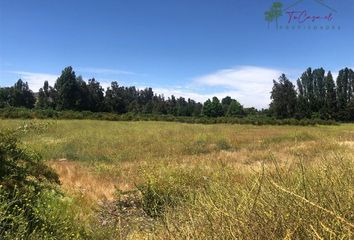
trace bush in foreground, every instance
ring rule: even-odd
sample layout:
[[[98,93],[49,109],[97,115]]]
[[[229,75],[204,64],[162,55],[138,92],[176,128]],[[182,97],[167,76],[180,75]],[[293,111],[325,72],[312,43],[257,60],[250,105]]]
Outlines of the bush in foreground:
[[[61,194],[57,189],[56,185],[60,182],[58,176],[42,162],[40,156],[20,146],[16,137],[17,132],[5,131],[0,131],[0,239],[77,239],[86,238],[85,230],[75,220],[74,216],[70,211],[70,199]]]

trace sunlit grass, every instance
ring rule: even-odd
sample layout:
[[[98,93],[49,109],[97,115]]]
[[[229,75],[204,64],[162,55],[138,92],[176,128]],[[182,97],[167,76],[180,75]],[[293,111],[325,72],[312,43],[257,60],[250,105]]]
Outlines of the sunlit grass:
[[[142,208],[154,218],[154,229],[149,232],[141,231],[139,227],[126,231],[120,224],[109,229],[111,236],[136,238],[179,239],[306,239],[310,238],[337,239],[348,239],[352,238],[354,215],[353,182],[354,124],[343,124],[339,126],[262,126],[219,124],[209,125],[157,122],[118,122],[79,120],[0,120],[0,128],[10,127],[15,128],[22,126],[23,132],[21,137],[25,146],[39,152],[60,175],[63,189],[72,196],[81,208],[83,221],[93,221],[99,202],[105,200],[111,201],[115,199],[116,189],[122,191],[142,191]],[[26,125],[36,126],[26,129]]]

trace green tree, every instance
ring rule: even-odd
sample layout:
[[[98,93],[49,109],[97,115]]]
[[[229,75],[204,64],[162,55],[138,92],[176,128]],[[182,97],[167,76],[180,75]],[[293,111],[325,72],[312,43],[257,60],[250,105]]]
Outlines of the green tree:
[[[119,113],[126,113],[129,104],[127,104],[124,97],[125,93],[125,89],[123,86],[119,86],[117,82],[116,83],[115,81],[111,83],[111,87],[107,88],[105,99],[105,104],[108,111]]]
[[[321,112],[322,114],[324,110],[326,93],[325,86],[325,70],[322,68],[318,68],[320,69],[316,69],[313,71],[314,91],[314,100],[313,107],[312,111],[317,112]]]
[[[212,115],[212,103],[210,99],[209,99],[205,101],[203,105],[202,112],[203,115],[206,116],[211,117]]]
[[[212,101],[209,99],[204,103],[203,110],[203,115],[210,117],[218,117],[223,115],[223,111],[222,106],[218,98],[213,96]]]
[[[325,111],[327,115],[329,118],[333,118],[337,110],[337,101],[335,85],[331,72],[329,71],[325,79],[325,88],[326,92],[325,99]]]
[[[37,97],[36,107],[41,109],[54,108],[55,106],[55,101],[54,103],[55,95],[55,89],[50,86],[49,85],[48,81],[45,81],[43,87],[39,89],[38,98]]]
[[[227,96],[221,100],[221,102],[223,110],[223,114],[226,115],[227,115],[228,110],[231,103],[233,99],[229,96]]]
[[[311,114],[307,97],[305,94],[305,89],[303,85],[302,80],[298,79],[297,81],[298,91],[297,105],[296,112],[296,117],[300,119],[302,118],[309,117]]]
[[[82,76],[78,76],[76,79],[77,87],[77,96],[78,94],[75,104],[75,109],[80,111],[85,110],[91,110],[90,101],[90,93],[88,87],[86,83],[83,79]]]
[[[348,104],[346,108],[346,119],[343,120],[354,121],[354,99],[352,99]]]
[[[243,107],[237,100],[233,99],[232,100],[228,108],[226,115],[229,116],[240,116],[244,115],[244,111]]]
[[[312,112],[317,110],[316,109],[316,105],[317,107],[316,100],[314,90],[314,79],[313,72],[311,68],[308,68],[301,76],[298,80],[297,83],[299,95],[297,102],[298,102],[297,111],[297,115],[301,117],[310,117]]]
[[[339,74],[337,78],[337,93],[338,105],[338,109],[339,111],[343,111],[345,110],[347,105],[349,102],[351,97],[349,93],[350,93],[351,86],[350,79],[350,70],[347,68],[346,68],[339,71]]]
[[[282,74],[279,78],[279,82],[273,80],[274,85],[272,90],[271,93],[271,97],[272,101],[270,105],[271,110],[275,113],[276,117],[281,118],[289,118],[294,116],[296,108],[297,95],[295,89],[294,85],[292,83],[285,75],[286,74]]]
[[[2,87],[4,88],[0,88],[0,108],[7,107],[7,106],[11,106],[12,90],[12,88],[8,87]]]
[[[179,97],[177,100],[177,115],[180,116],[187,116],[189,115],[188,110],[188,104],[184,97]]]
[[[88,80],[87,88],[88,94],[88,100],[89,110],[95,112],[103,111],[104,109],[104,91],[99,82],[94,79],[96,78],[93,78]]]
[[[80,88],[76,78],[76,75],[71,66],[65,68],[62,72],[60,77],[56,80],[54,87],[57,92],[56,103],[56,108],[60,110],[65,109],[74,110],[78,110],[78,103],[81,96],[80,92]]]
[[[35,104],[36,100],[34,93],[30,90],[27,82],[23,82],[20,78],[14,85],[13,87],[8,88],[4,88],[1,90],[0,97],[1,104],[5,106],[22,107],[29,108],[33,108]]]

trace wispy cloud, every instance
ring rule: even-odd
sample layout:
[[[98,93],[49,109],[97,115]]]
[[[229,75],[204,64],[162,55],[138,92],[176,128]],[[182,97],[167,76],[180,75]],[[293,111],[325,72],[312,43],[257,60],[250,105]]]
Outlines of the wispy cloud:
[[[183,97],[186,99],[190,98],[198,102],[203,102],[212,97],[210,94],[202,94],[195,91],[188,90],[186,89],[182,89],[178,87],[165,88],[161,88],[157,87],[159,88],[153,88],[154,93],[159,94],[163,94],[166,99],[172,95],[173,95],[176,97]],[[140,89],[143,89],[143,87],[140,87]]]
[[[194,78],[194,81],[197,85],[213,87],[222,87],[226,90],[212,94],[217,96],[220,95],[224,96],[229,95],[237,99],[247,107],[254,106],[258,108],[267,108],[270,101],[270,93],[273,84],[271,80],[276,79],[282,74],[282,70],[276,69],[252,66],[238,66],[238,67],[227,69],[223,69],[200,77]]]
[[[215,96],[221,99],[227,96],[230,96],[237,99],[246,107],[267,108],[270,102],[270,94],[273,84],[272,79],[278,79],[281,74],[289,71],[283,71],[279,69],[275,69],[251,66],[238,66],[238,67],[227,69],[223,69],[212,73],[197,77],[192,79],[192,84],[187,84],[184,86],[160,87],[154,87],[153,89],[156,94],[163,94],[166,98],[172,95],[179,97],[190,98],[199,102],[203,102]],[[202,87],[204,91],[200,91]],[[145,87],[138,87],[141,89]]]
[[[268,107],[270,100],[270,92],[273,85],[272,80],[277,78],[284,72],[288,74],[289,70],[285,70],[261,67],[253,66],[239,66],[232,68],[219,70],[202,76],[196,77],[191,80],[192,84],[187,84],[183,86],[177,86],[165,87],[157,86],[153,88],[154,92],[159,94],[163,94],[166,98],[172,95],[179,97],[190,98],[200,102],[203,102],[209,98],[216,96],[220,99],[226,96],[230,96],[237,99],[246,107],[251,107],[264,108]],[[25,81],[29,83],[30,88],[34,91],[38,91],[43,86],[43,82],[46,80],[53,86],[59,75],[44,73],[39,73],[20,71],[14,71],[10,73],[16,74]],[[86,68],[86,70],[82,69],[78,69],[78,73],[84,73],[84,78],[95,72],[98,74],[135,74],[131,72],[109,69]],[[101,84],[105,89],[110,86],[111,78],[103,78],[97,77]],[[299,75],[294,73],[290,75]]]
[[[190,98],[198,102],[204,103],[207,99],[211,99],[215,96],[219,98],[219,100],[227,96],[230,96],[238,100],[246,107],[267,108],[270,101],[269,98],[269,93],[265,98],[267,99],[257,98],[258,97],[253,98],[248,95],[243,94],[236,90],[224,91],[220,91],[209,93],[199,93],[196,91],[188,91],[172,88],[153,88],[154,92],[158,94],[163,94],[166,99],[172,95],[176,97],[183,97],[186,99]]]
[[[50,86],[54,86],[55,82],[59,76],[61,74],[39,73],[35,72],[19,71],[5,71],[8,73],[16,75],[16,78],[21,78],[23,81],[28,82],[30,89],[36,92],[42,87],[43,87],[44,81],[48,81]],[[92,69],[92,71],[83,71],[81,70],[77,71],[77,75],[83,75],[84,80],[86,80],[90,78],[96,76],[92,76],[88,73],[97,73],[97,74],[101,73],[101,74],[105,73],[109,74],[111,71],[115,71],[112,75],[120,73],[123,74],[133,74],[135,73],[127,72],[122,72],[118,70],[104,69]],[[103,88],[105,89],[110,86],[112,81],[117,81],[117,79],[102,78],[100,77],[95,80],[98,80]],[[83,73],[85,74],[80,74]],[[85,77],[88,76],[90,77]]]
[[[25,72],[23,71],[12,71],[9,73],[17,74],[23,81],[28,82],[30,89],[36,92],[42,87],[43,87],[44,81],[48,81],[49,83],[49,85],[53,86],[56,80],[59,76],[59,75],[44,73]]]

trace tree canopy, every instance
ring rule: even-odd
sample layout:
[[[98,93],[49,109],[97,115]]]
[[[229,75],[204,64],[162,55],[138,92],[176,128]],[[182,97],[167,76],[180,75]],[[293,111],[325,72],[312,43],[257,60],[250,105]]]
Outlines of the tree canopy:
[[[134,86],[127,87],[120,85],[115,81],[105,90],[95,78],[90,79],[86,82],[81,76],[77,76],[73,68],[69,66],[64,69],[52,88],[46,80],[36,95],[29,88],[28,84],[20,79],[11,87],[0,87],[0,107],[8,107],[6,106],[45,109],[101,112],[147,114],[155,114],[181,116],[194,116],[217,117],[225,116],[232,117],[241,117],[249,115],[262,115],[273,116],[277,118],[315,118],[354,121],[354,73],[352,69],[346,68],[339,71],[338,77],[334,79],[331,71],[327,72],[322,68],[315,69],[307,68],[296,81],[297,88],[283,73],[277,81],[273,80],[273,87],[271,91],[271,101],[269,109],[258,110],[254,108],[244,108],[242,104],[230,96],[226,96],[220,100],[216,97],[206,100],[203,104],[189,98],[170,96],[166,98],[164,95],[154,93],[153,88],[138,89]]]

